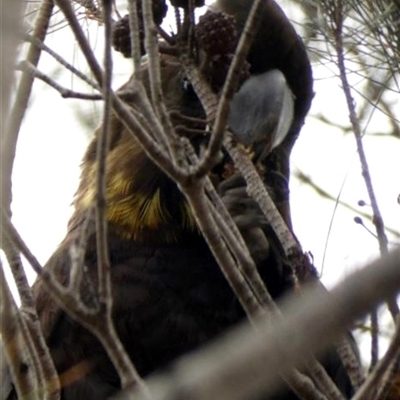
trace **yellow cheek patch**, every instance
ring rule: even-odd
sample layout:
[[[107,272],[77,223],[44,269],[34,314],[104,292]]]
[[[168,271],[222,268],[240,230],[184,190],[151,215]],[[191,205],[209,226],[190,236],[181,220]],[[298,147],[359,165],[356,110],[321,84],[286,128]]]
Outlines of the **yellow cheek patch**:
[[[156,230],[166,223],[169,216],[167,211],[162,208],[160,200],[160,190],[158,189],[151,195],[146,195],[137,193],[126,196],[117,201],[111,200],[108,205],[107,217],[109,221],[121,226],[121,227],[126,234],[134,239],[139,239],[144,230]]]
[[[90,187],[86,189],[84,193],[76,200],[76,208],[80,208],[85,209],[89,208],[92,204],[94,200],[95,196],[95,190],[93,186],[90,186]]]
[[[131,189],[132,179],[127,179],[124,174],[125,173],[120,172],[116,172],[118,173],[113,174],[108,185],[108,194],[109,198],[111,196],[109,195],[114,193],[120,196],[128,195],[130,193]]]
[[[107,221],[116,225],[121,235],[125,238],[131,240],[140,240],[146,237],[154,238],[153,236],[165,241],[170,242],[176,241],[179,235],[186,231],[193,232],[197,230],[195,219],[187,202],[185,201],[183,196],[179,198],[180,221],[173,221],[171,215],[162,203],[161,198],[161,192],[159,188],[148,193],[139,191],[135,192],[132,191],[132,182],[134,178],[127,179],[125,173],[121,172],[116,172],[109,176],[107,188]],[[92,165],[86,177],[86,185],[85,190],[80,193],[76,200],[76,208],[86,209],[92,205],[95,198],[95,176],[96,168]]]

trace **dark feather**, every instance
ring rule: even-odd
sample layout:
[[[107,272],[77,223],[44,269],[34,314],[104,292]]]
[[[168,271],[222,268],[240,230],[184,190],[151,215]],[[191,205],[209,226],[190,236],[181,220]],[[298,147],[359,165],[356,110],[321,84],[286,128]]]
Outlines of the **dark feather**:
[[[195,225],[178,187],[153,164],[117,118],[113,116],[111,144],[108,156],[106,178],[108,197],[109,247],[113,296],[113,318],[119,336],[128,354],[143,377],[166,366],[180,356],[199,347],[222,334],[246,316],[221,272],[207,245]],[[38,279],[33,288],[40,321],[62,384],[62,400],[102,400],[117,392],[121,386],[115,370],[98,340],[59,308]],[[291,140],[297,135],[311,102],[312,94],[312,81],[310,65],[303,44],[278,6],[272,1],[266,1],[263,13],[263,28],[258,33],[249,55],[253,73],[263,73],[275,68],[282,71],[295,98],[295,116],[290,130]],[[283,254],[279,242],[255,203],[247,197],[242,180],[234,178],[221,186],[222,198],[235,219],[257,263],[258,269],[272,296],[277,299],[294,287],[292,271]],[[68,283],[71,262],[70,247],[79,239],[81,230],[94,196],[96,160],[96,138],[87,149],[82,166],[82,176],[75,202],[76,210],[70,221],[67,236],[45,266],[64,284]],[[176,111],[184,117],[174,124],[180,124],[187,117],[204,119],[204,112],[196,96],[186,85],[180,64],[164,56],[161,70],[165,102],[169,111]],[[93,300],[92,293],[97,281],[97,260],[94,222],[89,222],[84,277],[80,290],[84,301],[90,304]],[[265,181],[280,183],[270,189],[276,201],[287,201],[288,156],[290,149],[284,153],[286,159],[275,162],[272,154],[267,161],[274,168],[269,168]],[[353,391],[336,352],[327,353],[325,363],[331,375],[341,386],[341,390],[349,397]],[[219,1],[216,6],[236,16],[241,29],[252,1],[247,0]],[[286,388],[278,395],[267,400],[299,400]],[[186,120],[188,133],[204,129],[204,123]],[[4,371],[2,381],[5,389],[11,389],[9,373]],[[145,66],[142,71],[144,80],[148,80],[148,72]],[[15,392],[7,398],[15,398]]]

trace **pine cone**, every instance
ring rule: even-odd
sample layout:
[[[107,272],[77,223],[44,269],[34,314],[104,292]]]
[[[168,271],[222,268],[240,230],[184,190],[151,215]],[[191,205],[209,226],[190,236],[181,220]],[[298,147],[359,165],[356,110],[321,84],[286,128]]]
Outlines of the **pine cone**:
[[[189,1],[187,0],[170,0],[171,5],[175,7],[188,8]],[[205,2],[205,0],[195,0],[194,5],[196,7],[200,7],[204,6]]]
[[[129,15],[126,15],[122,18],[114,23],[112,37],[112,45],[115,50],[122,53],[126,57],[131,57],[131,49],[130,34],[129,19]]]
[[[222,55],[216,55],[210,58],[204,72],[206,78],[215,92],[218,92],[222,87],[225,82],[229,68],[233,58],[233,54],[226,54]],[[240,86],[244,81],[250,77],[250,64],[246,61],[243,66],[238,77],[238,86]]]
[[[222,12],[216,12],[209,11],[200,18],[195,30],[196,38],[201,49],[205,51],[209,55],[222,55],[232,53],[236,45],[237,37],[236,21],[235,18]]]
[[[126,15],[114,24],[113,31],[112,44],[115,50],[120,52],[127,58],[131,57],[131,45],[130,36],[129,15]],[[168,7],[167,6],[165,0],[153,0],[152,3],[153,19],[156,25],[160,25],[167,12]],[[137,2],[139,21],[139,32],[141,47],[141,55],[145,54],[144,41],[144,27],[141,2]]]

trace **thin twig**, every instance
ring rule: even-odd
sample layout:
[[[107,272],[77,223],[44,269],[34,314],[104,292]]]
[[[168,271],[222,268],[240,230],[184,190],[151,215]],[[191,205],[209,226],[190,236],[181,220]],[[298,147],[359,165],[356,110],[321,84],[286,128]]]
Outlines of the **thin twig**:
[[[119,98],[126,100],[127,104],[133,107],[133,111],[137,120],[141,125],[146,133],[159,148],[166,153],[167,150],[165,144],[161,142],[157,142],[157,137],[160,137],[160,132],[163,128],[155,113],[147,94],[146,90],[141,81],[142,80],[137,81],[133,79],[129,83],[126,90],[120,91],[117,92]]]
[[[367,159],[364,148],[362,137],[362,133],[354,102],[351,91],[351,87],[348,81],[345,64],[344,53],[345,53],[343,41],[343,18],[342,1],[338,0],[338,4],[335,10],[335,25],[334,34],[335,46],[340,77],[349,112],[349,116],[353,129],[362,170],[362,174],[367,190],[373,214],[373,222],[375,226],[378,238],[379,248],[382,255],[388,254],[388,242],[382,217],[376,197],[374,189]],[[394,320],[399,313],[399,308],[395,298],[388,300],[388,307]],[[375,323],[375,317],[372,321]]]
[[[19,322],[22,345],[21,352],[27,351],[30,362],[31,368],[28,374],[34,380],[34,387],[40,389],[44,399],[58,399],[60,386],[57,373],[48,348],[43,335],[36,310],[35,303],[19,253],[10,240],[6,231],[4,231],[2,244],[6,255],[21,301],[21,306],[17,316]],[[1,219],[6,218],[3,210]],[[6,348],[9,343],[5,343]]]
[[[4,225],[10,239],[16,247],[24,256],[34,270],[40,277],[43,283],[56,302],[74,319],[89,330],[100,340],[117,371],[121,379],[122,384],[126,387],[136,387],[147,400],[150,400],[146,387],[136,371],[124,349],[122,344],[116,333],[111,320],[111,315],[100,303],[99,307],[91,308],[87,307],[78,296],[75,288],[70,286],[65,287],[60,284],[50,271],[42,267],[20,236],[9,218],[5,218]]]
[[[374,369],[365,382],[353,398],[353,400],[365,400],[379,398],[378,393],[384,391],[387,387],[381,387],[380,383],[381,383],[384,376],[390,369],[393,363],[397,361],[397,360],[400,355],[400,323],[397,323],[397,327],[394,335],[388,349],[385,354]],[[391,384],[391,382],[386,382],[386,385]]]
[[[148,379],[149,388],[154,400],[175,400],[185,398],[200,400],[217,398],[221,400],[239,400],[255,397],[261,393],[265,397],[272,394],[279,381],[279,375],[292,369],[295,364],[302,363],[307,355],[327,348],[337,337],[344,330],[355,320],[364,315],[380,303],[400,292],[399,269],[400,249],[396,249],[384,257],[370,264],[349,277],[329,293],[312,289],[300,299],[295,295],[283,305],[285,318],[273,322],[261,320],[259,329],[256,333],[250,327],[242,326],[223,338],[193,355],[177,361],[169,370],[171,373]]]
[[[333,400],[345,400],[343,395],[338,388],[321,364],[314,357],[307,365],[307,367],[310,371],[311,375],[314,380],[314,382],[323,394],[325,394],[328,399]]]
[[[6,132],[6,127],[9,114],[11,99],[11,95],[14,91],[13,85],[14,83],[14,74],[13,70],[19,51],[19,46],[18,33],[21,28],[23,20],[21,16],[24,15],[27,6],[27,2],[16,2],[13,0],[3,0],[0,5],[4,11],[0,13],[1,56],[0,68],[1,84],[0,103],[1,107],[0,112],[0,139],[1,143]]]
[[[103,72],[97,60],[82,28],[80,25],[70,1],[66,0],[56,0],[56,3],[63,13],[69,25],[72,30],[79,45],[98,84],[100,88],[103,87]]]
[[[29,74],[33,77],[43,81],[60,93],[63,98],[74,98],[94,101],[95,100],[103,100],[103,96],[100,94],[96,94],[82,93],[74,91],[64,87],[59,84],[53,79],[48,75],[42,72],[27,61],[23,60],[16,66],[16,70],[22,71]]]
[[[141,54],[140,31],[137,4],[138,0],[128,0],[129,20],[130,33],[131,53],[133,61],[133,78],[135,82],[141,82]]]
[[[337,342],[335,347],[348,374],[355,392],[358,390],[365,380],[365,375],[361,364],[358,356],[355,352],[354,348],[352,348],[350,341],[354,339],[343,336]]]
[[[261,11],[265,5],[263,0],[256,0],[253,3],[248,15],[244,28],[242,32],[231,64],[228,71],[227,75],[217,107],[209,145],[204,156],[194,172],[197,178],[204,175],[214,166],[220,149],[222,144],[226,127],[229,110],[230,101],[238,85],[238,77],[246,59],[249,50],[256,33],[263,14]]]
[[[267,218],[268,223],[272,226],[284,249],[286,255],[290,256],[299,252],[299,245],[288,228],[265,189],[264,185],[253,165],[248,158],[248,154],[242,154],[239,148],[235,146],[230,138],[226,137],[224,140],[224,146],[234,161],[236,166],[245,178],[250,191],[249,194],[257,201]],[[207,120],[214,120],[218,104],[218,100],[208,84],[202,76],[197,67],[186,57],[182,57],[182,61],[186,72],[194,89],[200,100],[207,115]]]
[[[10,207],[12,200],[12,184],[11,179],[19,132],[28,104],[34,78],[31,74],[25,73],[22,77],[18,87],[12,110],[6,131],[8,133],[3,138],[1,153],[2,163],[2,199],[3,209],[11,216],[11,211]],[[43,0],[40,5],[34,27],[33,34],[38,40],[43,42],[49,25],[50,19],[52,15],[54,4],[52,0]],[[41,52],[41,49],[32,44],[29,48],[26,60],[36,67],[38,64]]]
[[[72,0],[76,3],[84,7],[85,8],[87,13],[90,18],[94,18],[98,20],[99,21],[103,21],[102,19],[103,15],[102,14],[102,10],[97,7],[95,3],[91,0]]]
[[[162,147],[156,143],[146,129],[139,121],[134,112],[130,109],[111,91],[111,96],[113,103],[113,108],[116,114],[126,126],[128,130],[139,142],[151,160],[161,168],[173,179],[177,181],[187,178],[186,170],[179,168],[172,163],[168,155],[164,152]],[[103,76],[102,70],[95,57],[92,50],[68,0],[56,0],[58,5],[63,12],[69,23],[74,33],[78,43],[99,85],[103,85],[102,75]]]
[[[229,251],[226,245],[222,239],[220,230],[218,226],[214,221],[212,217],[213,213],[211,211],[202,186],[202,179],[196,184],[194,182],[189,186],[182,189],[187,198],[196,221],[204,236],[214,256],[244,309],[250,321],[254,320],[254,316],[259,314],[261,310],[260,304],[254,295],[248,284],[235,266],[236,264]]]
[[[42,397],[46,399],[57,399],[59,395],[59,383],[55,369],[41,331],[33,302],[19,254],[5,236],[2,241],[2,245],[9,262],[10,267],[13,271],[21,296],[22,306],[26,313],[26,321],[21,321],[20,327],[23,338],[25,350],[30,353],[31,363],[31,368],[26,377],[30,380],[35,379],[35,383],[29,382],[35,387],[42,386]],[[2,162],[1,183],[2,196],[1,217],[2,226],[0,228],[4,235],[3,222],[11,216],[12,187],[11,178],[20,128],[27,108],[34,78],[30,73],[23,73],[18,88],[10,116],[7,122],[7,128],[2,136],[1,157]],[[33,29],[33,36],[43,42],[47,32],[54,6],[52,0],[43,0],[40,5]],[[37,66],[42,51],[32,44],[27,52],[27,62]],[[20,368],[16,373],[21,375]],[[14,377],[19,382],[20,377]]]
[[[378,390],[377,400],[390,400],[388,399],[396,400],[400,393],[400,382],[399,380],[400,376],[399,371],[400,359],[400,355],[396,356],[398,357],[393,357],[389,365],[385,374],[381,379]]]
[[[55,59],[59,63],[68,70],[77,76],[82,80],[95,89],[99,90],[99,85],[88,76],[80,71],[62,57],[42,42],[35,37],[26,33],[23,37],[27,41],[28,41],[47,53]],[[28,60],[25,62],[29,62]]]
[[[22,337],[24,329],[22,325],[22,319],[8,286],[4,272],[2,263],[0,259],[0,284],[2,303],[0,308],[1,332],[3,348],[7,359],[9,369],[19,398],[25,398],[29,400],[38,400],[38,394],[34,391],[35,385],[35,373],[32,360],[34,356],[27,351],[26,346]],[[26,365],[31,367],[28,374],[20,370],[22,365]],[[11,382],[9,382],[10,388],[4,387],[1,389],[5,391],[11,389]],[[6,381],[1,383],[5,385]]]
[[[34,78],[31,74],[25,73],[22,77],[18,88],[15,100],[5,133],[2,137],[1,155],[2,163],[1,179],[2,199],[2,211],[11,217],[12,187],[11,178],[19,132],[29,99]],[[35,23],[33,36],[43,41],[46,35],[53,9],[53,2],[50,0],[44,0],[41,3]],[[2,245],[9,262],[11,268],[21,266],[22,262],[19,257],[19,255],[12,246],[7,246],[6,241],[3,241]],[[27,56],[27,62],[36,66],[39,61],[41,50],[32,44],[29,48]],[[28,291],[20,286],[23,303],[29,308],[33,310]],[[15,273],[21,278],[21,270]],[[22,281],[17,277],[17,283]]]
[[[251,258],[246,245],[241,246],[235,235],[229,229],[227,224],[211,203],[208,206],[208,213],[204,208],[199,192],[197,196],[193,194],[188,199],[195,216],[197,211],[201,217],[198,219],[198,223],[223,272],[247,314],[250,323],[261,314],[268,318],[267,309],[273,316],[281,318],[282,314],[272,299]],[[314,370],[318,370],[321,377],[324,390],[318,390],[311,379],[295,370],[285,375],[284,379],[296,394],[303,399],[312,400],[329,400],[321,393],[328,390],[336,395],[334,399],[341,400],[333,382],[326,372],[322,371],[319,362],[315,360],[311,360]],[[226,249],[230,250],[235,258],[229,261],[230,256]],[[197,156],[190,151],[191,158],[195,161]],[[318,382],[318,377],[314,377],[314,372],[310,372],[314,380]],[[211,215],[215,221],[210,220]],[[187,187],[184,193],[188,193]],[[218,226],[219,232],[215,231]]]
[[[97,159],[96,182],[96,237],[97,263],[99,281],[98,294],[100,303],[104,305],[107,314],[111,311],[112,297],[111,293],[110,270],[110,265],[108,245],[106,212],[107,204],[107,191],[106,168],[107,157],[111,135],[110,129],[111,107],[111,98],[112,68],[111,45],[112,22],[111,19],[112,5],[110,1],[104,0],[102,3],[103,19],[105,23],[105,39],[104,62],[103,94],[104,100],[103,121],[97,142],[97,148],[96,155]]]
[[[371,311],[370,318],[370,322],[371,326],[370,330],[371,334],[371,349],[370,351],[371,357],[369,369],[370,372],[375,368],[379,360],[379,326],[378,309],[377,311],[376,309]]]
[[[81,284],[83,275],[86,251],[88,235],[89,235],[90,229],[93,223],[94,213],[94,207],[89,207],[83,220],[83,222],[79,229],[80,233],[77,240],[71,246],[69,250],[71,265],[70,269],[69,284],[72,289],[78,292]],[[92,299],[95,303],[97,300],[95,294],[93,289]]]
[[[206,192],[209,197],[209,210],[214,219],[214,225],[218,227],[222,237],[235,258],[235,264],[227,264],[232,267],[238,268],[247,283],[248,290],[254,294],[245,296],[255,296],[260,307],[256,314],[263,312],[262,308],[266,306],[266,309],[275,310],[275,306],[272,299],[261,278],[245,242],[237,226],[233,221],[231,216],[220,198],[216,192],[207,175],[204,179],[204,185]],[[189,157],[194,164],[198,163],[198,158],[190,144],[186,143],[186,150]],[[243,288],[243,292],[247,291]]]
[[[142,0],[143,17],[145,32],[145,47],[148,58],[148,68],[152,105],[163,129],[160,131],[161,137],[157,138],[167,147],[172,163],[179,165],[183,162],[182,150],[180,147],[180,142],[177,138],[168,113],[164,99],[164,95],[162,91],[162,86],[160,66],[160,56],[158,48],[157,30],[153,19],[152,8],[152,3],[146,0]]]
[[[287,226],[266,189],[258,173],[249,159],[248,156],[240,146],[235,145],[230,135],[224,139],[224,147],[227,149],[235,164],[246,180],[247,184],[247,189],[250,196],[256,200],[278,238],[282,246],[286,256],[290,257],[297,253],[301,252],[300,246]]]

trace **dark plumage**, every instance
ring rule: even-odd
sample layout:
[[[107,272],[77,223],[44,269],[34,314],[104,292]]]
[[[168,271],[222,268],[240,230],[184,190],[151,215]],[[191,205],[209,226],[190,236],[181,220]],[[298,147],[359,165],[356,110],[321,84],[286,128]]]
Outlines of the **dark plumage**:
[[[113,116],[111,145],[108,155],[106,182],[108,199],[109,248],[114,299],[113,304],[113,315],[118,335],[141,375],[145,376],[167,365],[176,358],[218,336],[245,317],[244,313],[197,228],[186,202],[175,184],[153,164],[117,118]],[[62,384],[62,400],[102,400],[119,391],[119,379],[105,352],[96,338],[61,311],[44,289],[41,281],[37,280],[33,288],[41,324]],[[272,36],[261,28],[249,58],[255,73],[262,73],[272,69],[280,68],[296,98],[293,121],[289,133],[289,142],[297,135],[311,101],[312,86],[310,66],[304,48],[290,24],[270,2],[266,2],[264,13],[271,27],[281,24],[284,35]],[[241,179],[234,175],[218,185],[223,199],[240,228],[270,293],[276,299],[294,287],[292,272],[281,252],[280,246],[257,206],[247,196]],[[69,248],[78,238],[85,215],[93,200],[96,163],[96,137],[89,147],[83,160],[81,181],[75,201],[76,210],[70,221],[67,236],[46,265],[64,284],[68,279],[70,264]],[[168,57],[163,57],[161,70],[166,106],[170,111],[177,110],[185,116],[204,118],[204,112],[197,98],[184,82],[181,65]],[[97,282],[95,226],[91,222],[85,259],[85,276],[81,290],[86,301],[90,302],[91,287]],[[331,375],[341,386],[341,390],[349,397],[352,391],[351,386],[337,355],[333,351],[326,355],[326,364]],[[216,7],[233,14],[241,25],[251,1],[218,1]],[[283,163],[272,156],[266,162],[275,167],[264,180],[271,181],[270,176],[287,176],[286,159]],[[278,202],[287,202],[287,181],[283,179],[269,190]],[[292,64],[284,64],[297,60],[304,77],[304,84],[295,83]],[[256,61],[259,49],[273,50],[268,59]],[[298,399],[285,389],[274,400]],[[261,230],[267,239],[264,247],[258,240]],[[214,172],[219,180],[223,180],[223,175],[217,168]],[[287,53],[296,54],[296,58],[290,58]],[[143,72],[145,81],[147,74],[145,66]],[[281,57],[278,51],[282,51],[286,56]]]

